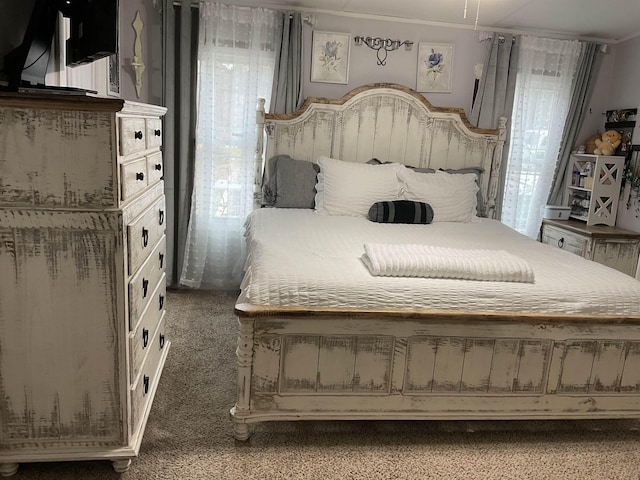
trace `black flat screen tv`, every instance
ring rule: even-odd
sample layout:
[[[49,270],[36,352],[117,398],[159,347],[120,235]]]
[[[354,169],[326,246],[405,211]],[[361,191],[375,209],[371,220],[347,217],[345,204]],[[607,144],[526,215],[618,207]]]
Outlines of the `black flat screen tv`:
[[[70,20],[70,36],[66,42],[66,65],[71,66],[81,65],[117,53],[118,35],[118,0],[36,0],[21,44],[4,56],[4,70],[9,90],[17,90],[21,87],[46,87],[45,78],[51,55],[51,49],[56,30],[58,16],[59,12]]]

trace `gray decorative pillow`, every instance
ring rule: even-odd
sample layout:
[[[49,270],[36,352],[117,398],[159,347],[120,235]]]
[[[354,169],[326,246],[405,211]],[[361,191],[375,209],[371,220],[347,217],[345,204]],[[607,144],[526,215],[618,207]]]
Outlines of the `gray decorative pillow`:
[[[436,170],[431,168],[425,167],[425,168],[409,166],[410,165],[405,165],[406,168],[409,168],[417,172],[422,173],[435,173]],[[383,162],[377,159],[377,158],[373,158],[366,162],[367,164],[378,165],[393,163],[394,162]]]
[[[432,208],[429,204],[421,202],[406,200],[397,200],[393,201],[387,201],[375,202],[371,207],[368,213],[369,220],[380,223],[395,223],[418,224],[428,224],[432,222],[434,214]]]
[[[320,168],[317,164],[307,161],[294,159],[287,155],[277,155],[267,160],[262,188],[263,198],[263,205],[280,208],[315,208],[315,201],[317,174]]]

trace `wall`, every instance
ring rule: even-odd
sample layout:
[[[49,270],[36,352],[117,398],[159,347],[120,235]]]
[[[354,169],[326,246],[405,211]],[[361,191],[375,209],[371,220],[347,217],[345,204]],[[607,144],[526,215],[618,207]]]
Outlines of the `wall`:
[[[120,70],[120,97],[124,99],[156,104],[162,104],[162,25],[161,0],[119,0]],[[97,91],[99,95],[107,95],[108,59],[102,59],[89,64],[76,67],[64,67],[64,27],[61,22],[58,27],[61,33],[60,38],[54,39],[53,53],[46,79],[47,85],[78,87]],[[0,0],[0,69],[3,64],[4,55],[21,43],[35,0]],[[142,89],[138,98],[135,87],[135,75],[131,64],[135,35],[132,25],[137,10],[140,12],[143,23],[142,38],[143,61],[146,66],[143,76]]]
[[[370,83],[387,82],[397,83],[416,89],[418,45],[421,42],[446,43],[454,44],[454,64],[452,93],[424,93],[425,97],[435,106],[457,107],[465,109],[466,115],[470,115],[474,81],[474,65],[483,63],[485,46],[478,41],[478,32],[471,29],[458,29],[445,27],[322,14],[316,14],[314,27],[305,24],[304,33],[304,49],[305,64],[303,92],[305,97],[310,96],[337,98],[357,87]],[[313,82],[310,81],[312,30],[346,33],[351,34],[351,48],[349,68],[349,83],[345,85]],[[405,51],[403,46],[398,51],[389,52],[386,66],[377,65],[376,52],[363,45],[357,48],[353,43],[353,38],[358,35],[414,41],[414,45],[412,51]]]
[[[120,0],[120,67],[121,98],[159,105],[162,105],[162,47],[163,49],[161,0]],[[142,85],[140,97],[137,96],[135,86],[135,73],[131,64],[134,54],[135,31],[132,25],[137,11],[140,11],[140,15],[144,25],[142,29],[142,50],[145,67],[142,77]]]
[[[640,35],[632,39],[617,45],[615,51],[615,62],[612,70],[609,96],[606,110],[640,107]],[[629,204],[629,189],[627,184],[620,200],[616,225],[622,228],[640,232],[640,201],[634,196]],[[636,123],[635,142],[640,143],[639,139],[640,115],[636,115]]]

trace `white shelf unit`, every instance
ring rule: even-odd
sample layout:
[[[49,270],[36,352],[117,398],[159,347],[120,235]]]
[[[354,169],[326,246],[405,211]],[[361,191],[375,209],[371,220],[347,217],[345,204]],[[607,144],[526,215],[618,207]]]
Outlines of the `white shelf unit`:
[[[623,175],[625,158],[621,156],[603,156],[587,154],[571,154],[567,172],[567,191],[568,205],[571,209],[570,218],[585,221],[587,225],[602,225],[615,226],[618,203]]]

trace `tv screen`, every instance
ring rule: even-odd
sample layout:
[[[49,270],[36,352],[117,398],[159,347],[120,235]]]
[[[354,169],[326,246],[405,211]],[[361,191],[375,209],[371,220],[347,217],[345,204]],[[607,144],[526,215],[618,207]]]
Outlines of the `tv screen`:
[[[4,60],[4,70],[8,89],[15,90],[24,86],[34,87],[45,86],[45,78],[51,54],[51,48],[57,25],[58,11],[70,20],[70,34],[66,44],[66,64],[72,66],[85,64],[117,52],[118,34],[118,0],[36,0],[33,6],[27,27],[21,44],[6,54]],[[24,25],[11,27],[24,29]]]
[[[43,84],[49,61],[52,41],[55,32],[58,9],[53,3],[46,0],[37,0],[33,6],[27,27],[21,44],[6,54],[4,61],[4,68],[8,83],[10,87],[16,87],[22,84],[36,85]],[[15,27],[24,29],[24,25]]]
[[[66,65],[79,65],[91,62],[98,59],[115,54],[117,50],[118,34],[118,0],[74,0],[74,7],[70,16],[71,34],[66,44]]]

